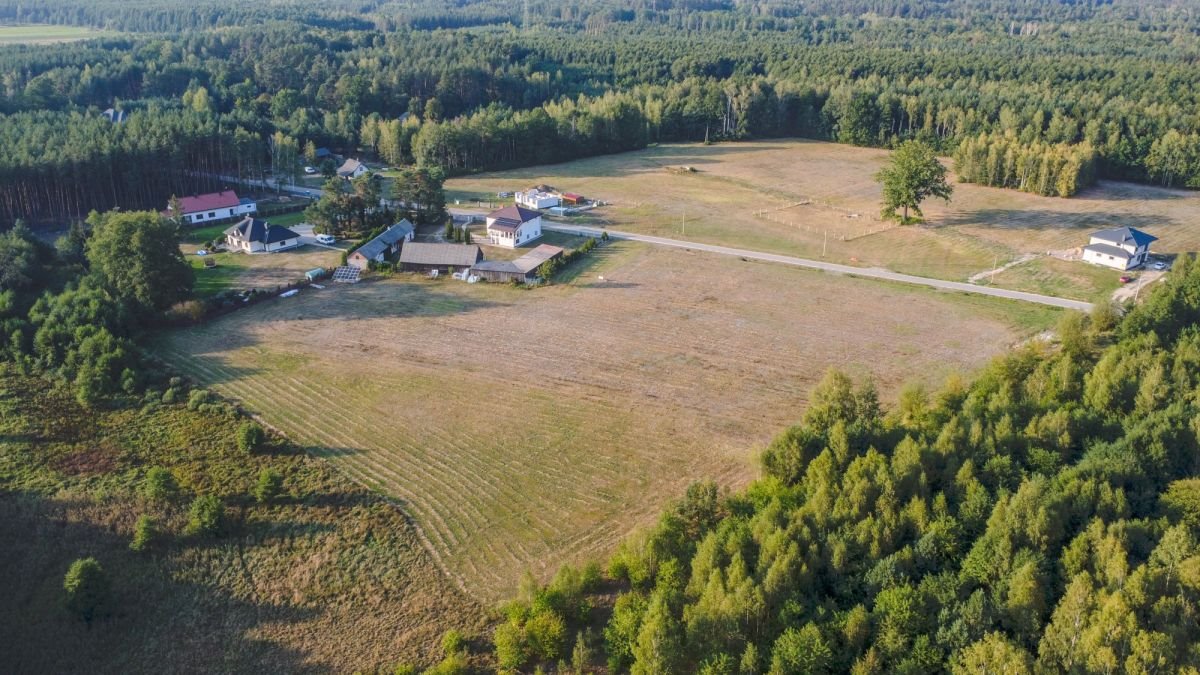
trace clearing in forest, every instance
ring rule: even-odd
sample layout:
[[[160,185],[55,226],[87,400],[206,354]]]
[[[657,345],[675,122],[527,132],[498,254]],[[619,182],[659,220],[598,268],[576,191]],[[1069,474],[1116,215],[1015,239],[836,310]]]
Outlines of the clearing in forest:
[[[805,140],[782,140],[716,144],[662,145],[635,152],[591,158],[563,164],[475,175],[447,181],[448,196],[470,207],[475,200],[496,201],[495,194],[543,183],[612,203],[569,222],[744,248],[867,266],[879,266],[909,274],[961,281],[1027,254],[1067,251],[1086,244],[1089,232],[1122,224],[1137,227],[1159,237],[1155,252],[1172,253],[1200,250],[1200,194],[1124,183],[1104,182],[1069,199],[1039,196],[1010,190],[957,183],[950,204],[933,199],[925,204],[926,225],[903,227],[879,220],[880,191],[873,177],[886,160],[888,151]],[[1093,301],[1111,291],[1121,273],[1077,263],[1085,269],[1045,262],[1031,269],[1037,279],[1024,278],[1021,265],[996,278],[997,285],[1023,289],[1040,288],[1074,299]]]
[[[511,593],[526,570],[545,576],[562,563],[601,556],[633,529],[648,523],[692,481],[711,478],[729,487],[743,484],[756,474],[755,450],[802,414],[809,390],[830,366],[875,379],[885,396],[913,377],[937,385],[950,371],[976,368],[1023,336],[1054,322],[1059,312],[1047,308],[830,275],[725,257],[618,242],[600,249],[577,268],[571,282],[531,291],[410,276],[302,292],[293,298],[273,300],[164,338],[156,349],[174,368],[243,404],[313,453],[404,504],[443,569],[479,600],[493,601]]]
[[[22,44],[46,44],[75,41],[111,35],[111,33],[102,33],[86,27],[36,24],[26,25],[0,25],[0,46]]]

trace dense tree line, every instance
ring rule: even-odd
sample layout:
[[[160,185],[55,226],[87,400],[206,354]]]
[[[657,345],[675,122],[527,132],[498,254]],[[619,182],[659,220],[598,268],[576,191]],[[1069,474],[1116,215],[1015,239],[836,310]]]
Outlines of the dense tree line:
[[[991,134],[963,139],[955,153],[955,170],[960,181],[998,187],[1011,188],[1047,196],[1069,197],[1095,183],[1097,154],[1087,141],[1079,144],[1052,144],[1036,141],[1025,143],[1012,134]]]
[[[763,454],[764,477],[740,493],[722,494],[713,484],[696,484],[646,533],[624,542],[609,564],[608,574],[626,586],[613,607],[602,638],[610,670],[623,672],[782,673],[1083,672],[1176,672],[1200,667],[1196,616],[1200,604],[1200,440],[1195,422],[1200,412],[1200,263],[1185,257],[1146,303],[1119,320],[1108,308],[1064,318],[1056,345],[1031,344],[997,360],[971,383],[953,377],[937,391],[910,385],[890,410],[882,407],[873,388],[833,372],[816,388],[802,422],[779,436]],[[562,657],[592,596],[570,570],[539,593],[526,591],[496,635],[497,654],[505,667],[520,668]]]
[[[1095,151],[1095,175],[1180,185],[1200,185],[1200,76],[1190,62],[1200,54],[1194,35],[1200,28],[1196,1],[1061,3],[985,0],[944,3],[871,2],[829,3],[640,0],[636,2],[530,3],[529,21],[540,30],[512,30],[527,21],[522,2],[498,0],[458,3],[331,2],[315,10],[307,3],[238,4],[219,0],[184,9],[158,0],[116,4],[103,0],[63,0],[35,5],[0,0],[0,17],[175,32],[174,36],[129,34],[79,44],[0,48],[0,135],[12,149],[0,167],[0,219],[80,217],[91,209],[156,207],[170,194],[210,188],[195,172],[258,174],[268,168],[295,173],[292,147],[373,153],[391,164],[426,163],[453,173],[527,164],[630,149],[654,142],[798,135],[864,145],[891,146],[916,138],[947,154],[982,134],[1016,138],[1024,148],[1071,146]],[[1059,193],[1060,170],[1029,180],[1027,173],[991,183],[1034,185],[1034,191]],[[98,112],[113,105],[131,114],[128,122],[105,129]],[[1075,189],[1087,184],[1087,161],[1080,160]],[[864,22],[862,11],[882,18]]]

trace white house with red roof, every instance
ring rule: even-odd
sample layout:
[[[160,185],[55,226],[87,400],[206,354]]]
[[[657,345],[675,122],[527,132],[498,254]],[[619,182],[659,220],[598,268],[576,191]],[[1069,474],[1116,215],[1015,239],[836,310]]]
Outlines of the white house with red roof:
[[[258,212],[255,200],[239,198],[233,190],[219,192],[179,198],[183,222],[190,224],[197,224],[209,222],[217,222],[251,214]],[[167,217],[176,217],[169,204],[167,210],[162,213]]]
[[[509,248],[515,248],[536,240],[542,236],[542,213],[514,205],[497,210],[488,215],[486,219],[488,240],[492,245]]]

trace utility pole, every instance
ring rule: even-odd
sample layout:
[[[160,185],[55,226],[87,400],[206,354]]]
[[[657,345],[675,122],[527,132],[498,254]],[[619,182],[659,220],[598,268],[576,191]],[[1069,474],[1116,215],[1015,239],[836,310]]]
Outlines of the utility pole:
[[[993,272],[990,278],[990,285],[994,285],[994,278],[998,271],[998,253],[994,259]]]
[[[683,236],[686,236],[686,208],[684,208],[682,216],[682,232]]]
[[[828,238],[828,231],[826,228],[824,231],[824,237],[822,254],[822,258],[826,257]]]

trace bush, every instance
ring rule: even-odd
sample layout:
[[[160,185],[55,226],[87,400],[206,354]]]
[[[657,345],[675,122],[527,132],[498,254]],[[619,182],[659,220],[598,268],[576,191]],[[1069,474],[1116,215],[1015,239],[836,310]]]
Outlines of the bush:
[[[441,641],[441,646],[444,656],[450,656],[465,651],[465,640],[461,632],[455,629],[450,629],[444,634]]]
[[[153,502],[164,502],[174,497],[177,491],[177,487],[174,477],[169,470],[162,467],[152,467],[146,474],[141,487],[141,495],[147,500]]]
[[[164,404],[170,405],[176,403],[180,393],[179,389],[175,387],[170,387],[167,391],[163,393],[161,401]]]
[[[194,389],[189,394],[187,406],[189,410],[195,411],[200,409],[204,405],[212,401],[212,394],[206,390],[202,389]]]
[[[256,451],[263,442],[265,438],[265,434],[261,426],[253,422],[245,422],[239,429],[237,433],[237,448],[243,452],[250,453]]]
[[[189,519],[185,532],[190,535],[206,536],[218,534],[222,528],[224,517],[224,508],[219,498],[214,495],[204,495],[193,500],[189,510]]]
[[[130,544],[130,549],[139,552],[143,551],[152,546],[158,535],[157,525],[153,518],[144,514],[140,516],[135,525],[133,537]]]
[[[504,670],[515,670],[524,666],[531,656],[529,644],[524,630],[516,624],[510,621],[496,628],[493,639],[498,666]]]
[[[97,559],[89,557],[74,561],[67,572],[64,581],[64,589],[66,593],[66,605],[67,609],[88,623],[101,614],[110,599],[110,581]]]
[[[280,495],[282,491],[282,476],[275,470],[268,468],[263,468],[260,473],[257,482],[253,491],[253,496],[258,503],[263,504],[272,501]]]

